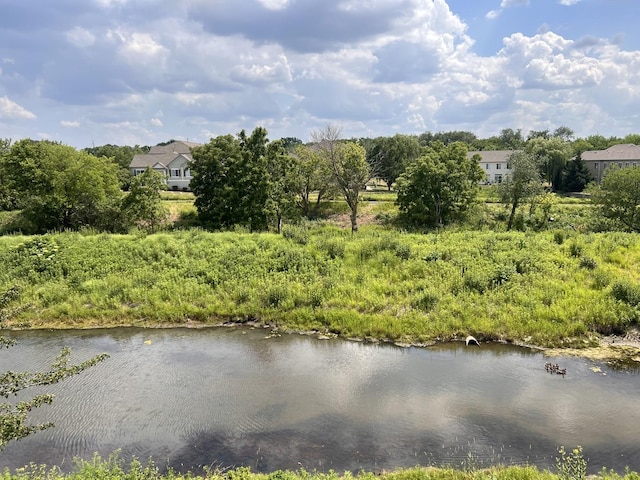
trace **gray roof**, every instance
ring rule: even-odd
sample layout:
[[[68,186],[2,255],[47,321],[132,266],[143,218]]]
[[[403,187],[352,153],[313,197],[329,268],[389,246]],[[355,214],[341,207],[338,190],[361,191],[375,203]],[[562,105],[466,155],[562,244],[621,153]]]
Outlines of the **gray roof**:
[[[175,141],[166,145],[158,146],[151,147],[151,148],[148,154],[179,153],[184,154],[190,154],[190,148],[193,147],[199,146],[202,144],[191,142],[179,141]]]
[[[496,162],[494,163],[503,162],[507,162],[509,158],[515,151],[513,150],[489,150],[485,151],[469,151],[466,156],[470,158],[477,154],[482,157],[482,161],[487,162]]]
[[[190,151],[191,147],[199,146],[201,144],[190,142],[181,142],[173,142],[167,145],[151,147],[149,153],[145,154],[136,154],[133,158],[130,164],[129,168],[141,168],[152,167],[158,163],[162,165],[166,168],[173,161],[180,156],[184,157],[191,162],[192,158]]]
[[[640,146],[632,144],[621,144],[617,145],[614,145],[605,150],[592,150],[583,152],[581,155],[582,160],[587,161],[604,161],[633,160],[637,161],[640,160]]]

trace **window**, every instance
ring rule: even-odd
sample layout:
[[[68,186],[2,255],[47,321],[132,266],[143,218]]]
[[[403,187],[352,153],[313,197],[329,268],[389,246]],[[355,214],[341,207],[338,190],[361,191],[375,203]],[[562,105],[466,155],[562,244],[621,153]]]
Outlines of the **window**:
[[[180,169],[171,169],[170,173],[171,177],[182,177],[182,173]]]
[[[594,165],[594,169],[597,170],[598,170],[598,162],[595,162]]]
[[[510,164],[508,163],[507,162],[506,169],[510,169]]]
[[[496,183],[502,183],[502,175],[500,174],[496,174],[494,178]]]
[[[139,168],[134,170],[134,176],[137,176],[143,174],[145,171],[145,169],[139,169]]]
[[[488,170],[489,168],[489,164],[487,164],[489,163],[485,164],[485,169]]]
[[[633,168],[636,168],[637,166],[637,162],[633,162]]]
[[[185,169],[184,173],[184,177],[191,177],[191,174],[190,169]]]
[[[618,162],[618,167],[621,168],[622,168],[622,162]]]
[[[629,166],[629,162],[625,162],[625,168],[628,168]]]
[[[499,163],[496,164],[496,169],[501,169],[501,164]]]

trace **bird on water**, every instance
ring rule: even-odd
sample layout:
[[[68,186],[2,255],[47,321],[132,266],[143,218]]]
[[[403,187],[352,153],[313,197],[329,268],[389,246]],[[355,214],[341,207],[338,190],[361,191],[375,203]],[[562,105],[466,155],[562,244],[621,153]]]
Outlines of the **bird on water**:
[[[475,345],[480,346],[478,340],[474,337],[470,335],[468,336],[467,336],[465,341],[466,345],[467,346],[471,345]]]

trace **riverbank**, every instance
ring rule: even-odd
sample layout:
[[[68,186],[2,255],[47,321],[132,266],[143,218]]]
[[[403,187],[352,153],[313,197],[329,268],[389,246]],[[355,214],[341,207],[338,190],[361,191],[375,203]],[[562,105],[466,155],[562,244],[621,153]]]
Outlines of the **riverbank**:
[[[234,232],[215,233],[193,230],[147,235],[141,234],[121,235],[65,233],[33,237],[0,237],[1,289],[18,288],[19,296],[9,307],[15,312],[3,325],[10,328],[98,328],[116,326],[201,326],[253,322],[282,331],[306,332],[411,345],[463,340],[470,333],[482,342],[496,341],[555,349],[574,349],[582,355],[597,347],[617,354],[625,348],[640,348],[630,337],[637,328],[640,299],[640,237],[636,234],[614,233],[588,234],[562,230],[538,233],[475,231],[448,231],[421,235],[395,232],[376,226],[366,226],[356,236],[333,225],[319,224],[312,227],[287,227],[282,234]]]
[[[530,466],[498,466],[487,468],[474,468],[471,458],[468,465],[464,465],[459,468],[417,467],[390,472],[361,472],[354,474],[347,472],[341,473],[332,471],[325,473],[304,470],[292,471],[277,471],[267,474],[252,472],[249,468],[223,469],[206,469],[201,473],[191,473],[183,474],[171,471],[164,473],[152,462],[144,464],[137,460],[133,460],[130,465],[125,465],[115,456],[104,460],[96,455],[91,461],[76,460],[76,466],[71,473],[64,474],[55,469],[48,469],[43,465],[33,465],[12,473],[5,470],[0,476],[0,480],[29,480],[44,479],[51,480],[122,479],[137,480],[141,479],[154,480],[375,480],[514,480],[600,480],[638,480],[639,474],[630,470],[623,474],[604,469],[597,474],[587,476],[580,470],[582,457],[556,473]]]

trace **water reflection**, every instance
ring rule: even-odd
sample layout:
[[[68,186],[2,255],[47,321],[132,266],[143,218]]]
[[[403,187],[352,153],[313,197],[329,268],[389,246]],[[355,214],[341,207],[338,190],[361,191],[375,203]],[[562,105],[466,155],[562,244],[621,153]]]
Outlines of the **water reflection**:
[[[475,465],[527,463],[550,469],[554,464],[558,445],[583,446],[593,472],[603,467],[640,470],[640,410],[636,405],[640,387],[638,372],[616,372],[598,363],[601,372],[593,372],[594,362],[566,357],[558,360],[568,370],[566,377],[550,375],[544,370],[545,359],[539,352],[502,345],[466,347],[462,344],[408,349],[335,340],[326,341],[295,335],[270,338],[264,330],[222,329],[194,330],[151,330],[119,329],[98,331],[50,332],[15,332],[20,345],[0,355],[0,370],[45,368],[64,344],[71,347],[77,360],[105,351],[112,356],[108,361],[52,389],[59,395],[53,406],[37,411],[35,420],[53,420],[57,427],[8,446],[0,455],[0,465],[16,468],[34,460],[71,469],[73,456],[90,457],[95,451],[105,456],[119,448],[123,457],[153,458],[157,464],[184,470],[205,466],[249,466],[258,471],[281,469],[385,470],[418,465]]]

